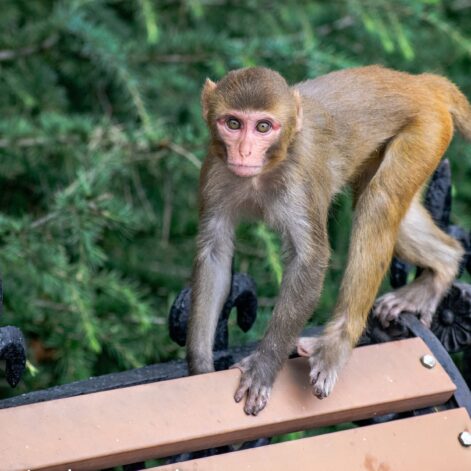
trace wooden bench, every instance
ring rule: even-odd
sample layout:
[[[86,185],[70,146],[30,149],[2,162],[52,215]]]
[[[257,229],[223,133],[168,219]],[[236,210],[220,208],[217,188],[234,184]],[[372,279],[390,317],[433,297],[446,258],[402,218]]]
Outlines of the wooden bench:
[[[258,417],[246,416],[232,398],[240,373],[235,369],[199,376],[182,378],[16,407],[0,410],[0,470],[94,470],[131,463],[296,431],[370,418],[382,415],[436,406],[437,412],[293,441],[154,468],[167,471],[212,470],[318,470],[413,471],[471,471],[471,447],[464,446],[465,432],[471,432],[471,420],[465,408],[438,410],[455,393],[455,385],[439,363],[430,369],[424,366],[420,358],[432,352],[419,337],[393,342],[356,348],[332,395],[321,401],[311,394],[308,382],[308,362],[300,358],[289,360],[277,379],[269,405]]]

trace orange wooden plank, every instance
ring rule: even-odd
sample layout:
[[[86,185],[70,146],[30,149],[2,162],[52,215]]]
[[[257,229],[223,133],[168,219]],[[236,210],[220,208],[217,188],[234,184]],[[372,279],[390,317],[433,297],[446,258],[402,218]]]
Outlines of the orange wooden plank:
[[[471,421],[465,409],[455,409],[448,411],[340,432],[242,451],[153,468],[156,471],[286,471],[293,471],[317,469],[324,471],[362,470],[367,471],[471,471],[471,448],[465,448],[458,442],[458,436],[463,430],[471,431]]]
[[[420,358],[429,351],[421,339],[410,339],[379,345],[356,348],[332,395],[321,401],[312,396],[308,382],[308,362],[303,358],[290,360],[278,377],[268,406],[258,417],[244,415],[241,404],[236,404],[232,397],[239,380],[239,370],[232,370],[121,389],[0,410],[0,462],[1,468],[10,470],[41,469],[53,470],[72,469],[94,469],[170,455],[181,452],[330,424],[443,403],[452,395],[455,387],[439,364],[430,370],[421,365]]]

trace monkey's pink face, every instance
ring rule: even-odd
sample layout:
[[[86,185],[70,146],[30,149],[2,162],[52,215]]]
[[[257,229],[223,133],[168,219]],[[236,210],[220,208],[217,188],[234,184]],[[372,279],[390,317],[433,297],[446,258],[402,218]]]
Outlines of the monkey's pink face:
[[[279,139],[281,131],[281,123],[268,113],[257,111],[248,111],[246,112],[231,110],[216,120],[218,132],[221,138],[224,142],[227,150],[227,164],[230,170],[237,175],[243,177],[249,177],[257,175],[261,172],[267,160],[266,154],[269,148]]]

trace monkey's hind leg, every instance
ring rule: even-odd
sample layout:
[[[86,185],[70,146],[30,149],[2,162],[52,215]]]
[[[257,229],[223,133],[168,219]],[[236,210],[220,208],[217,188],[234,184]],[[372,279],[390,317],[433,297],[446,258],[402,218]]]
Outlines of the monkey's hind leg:
[[[398,239],[395,248],[397,256],[410,263],[424,269],[420,276],[410,284],[380,297],[374,306],[373,315],[379,318],[382,324],[387,327],[391,321],[397,319],[401,312],[407,311],[417,313],[424,324],[430,326],[433,315],[439,303],[457,274],[460,260],[463,255],[463,250],[460,244],[437,227],[429,214],[416,197],[400,226]]]
[[[369,312],[374,303],[375,297],[393,254],[401,223],[409,209],[416,195],[436,167],[451,138],[452,130],[451,118],[447,110],[433,110],[435,113],[427,113],[414,119],[393,139],[388,143],[379,167],[358,197],[353,224],[348,260],[333,318],[326,326],[321,337],[300,339],[298,343],[298,354],[309,357],[311,368],[310,376],[313,392],[320,399],[330,394],[340,371],[348,360],[351,350],[356,344],[364,329]]]

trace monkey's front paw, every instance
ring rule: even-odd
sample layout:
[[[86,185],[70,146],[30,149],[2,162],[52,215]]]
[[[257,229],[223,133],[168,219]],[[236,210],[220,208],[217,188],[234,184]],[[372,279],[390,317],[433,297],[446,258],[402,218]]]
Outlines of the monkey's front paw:
[[[231,367],[233,368],[239,368],[242,373],[239,385],[234,396],[235,401],[240,402],[246,396],[247,396],[244,408],[245,413],[249,415],[257,415],[267,404],[272,388],[273,379],[264,370],[261,362],[256,352]]]
[[[307,337],[298,339],[297,349],[300,356],[309,357],[310,369],[310,381],[313,393],[317,398],[322,399],[327,397],[332,391],[337,381],[338,375],[348,358],[350,349],[347,342],[343,341],[339,341],[334,344],[330,344],[321,337],[318,338],[314,337],[310,338]]]

